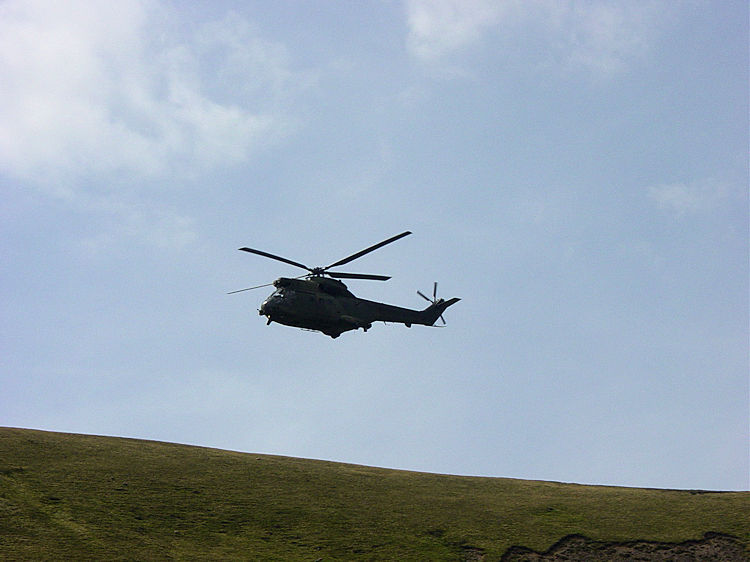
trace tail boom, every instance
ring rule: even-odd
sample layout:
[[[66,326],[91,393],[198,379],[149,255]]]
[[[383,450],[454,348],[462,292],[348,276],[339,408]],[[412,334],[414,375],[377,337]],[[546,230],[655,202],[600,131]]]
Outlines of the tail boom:
[[[359,301],[366,302],[374,313],[366,319],[368,323],[378,321],[402,323],[408,327],[414,324],[432,326],[448,307],[454,304],[460,300],[459,298],[454,298],[447,300],[439,299],[423,310],[418,310],[408,309],[386,304],[369,301]]]

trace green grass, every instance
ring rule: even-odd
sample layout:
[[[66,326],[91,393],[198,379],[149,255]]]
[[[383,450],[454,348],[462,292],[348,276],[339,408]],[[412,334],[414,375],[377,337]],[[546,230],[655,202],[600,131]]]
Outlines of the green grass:
[[[147,441],[0,428],[0,559],[135,559],[398,560],[461,560],[468,546],[483,550],[486,560],[497,560],[514,544],[542,551],[567,534],[581,534],[596,540],[623,541],[638,539],[675,542],[701,538],[708,530],[736,536],[746,545],[750,544],[750,492],[707,493],[591,486],[497,478],[463,477],[390,470],[320,461],[233,452]]]

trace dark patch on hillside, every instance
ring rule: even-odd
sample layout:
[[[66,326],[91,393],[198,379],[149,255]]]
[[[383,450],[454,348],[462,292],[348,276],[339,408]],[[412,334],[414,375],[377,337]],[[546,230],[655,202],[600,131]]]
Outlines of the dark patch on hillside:
[[[537,552],[525,547],[513,546],[501,558],[501,562],[528,562],[574,560],[582,562],[607,560],[612,561],[663,561],[686,562],[700,560],[713,560],[729,562],[746,562],[750,559],[741,542],[736,538],[725,534],[706,532],[703,539],[674,543],[647,541],[609,542],[593,540],[580,535],[570,535],[563,538],[543,553]]]

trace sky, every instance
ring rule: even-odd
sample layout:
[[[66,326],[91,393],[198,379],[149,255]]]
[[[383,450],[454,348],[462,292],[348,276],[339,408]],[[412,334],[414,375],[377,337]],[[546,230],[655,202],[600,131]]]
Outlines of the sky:
[[[655,488],[748,490],[750,401],[748,386],[748,2],[392,0],[358,2],[121,0],[117,2],[4,0],[0,5],[0,426],[129,437],[427,472]],[[327,265],[407,229],[413,234],[347,265],[347,271],[392,275],[389,282],[350,280],[347,287],[359,297],[417,309],[426,304],[415,290],[463,299],[445,312],[445,329],[377,323],[369,332],[347,332],[337,339],[264,321],[256,311],[272,287],[236,294],[227,292],[303,273],[289,265],[236,250],[247,245],[313,266]]]

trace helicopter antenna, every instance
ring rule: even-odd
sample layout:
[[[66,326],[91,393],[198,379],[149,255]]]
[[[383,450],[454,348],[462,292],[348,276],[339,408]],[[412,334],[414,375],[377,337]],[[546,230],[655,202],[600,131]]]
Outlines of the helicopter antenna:
[[[269,283],[265,284],[252,287],[242,289],[233,291],[227,293],[228,295],[256,289],[273,285],[273,283]]]
[[[246,288],[229,292],[225,294],[233,294],[242,292],[256,289],[274,285],[274,282],[270,282],[272,283],[268,283],[256,286]],[[296,277],[293,279],[300,279],[306,276],[307,275],[304,275]]]

